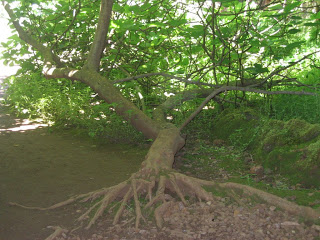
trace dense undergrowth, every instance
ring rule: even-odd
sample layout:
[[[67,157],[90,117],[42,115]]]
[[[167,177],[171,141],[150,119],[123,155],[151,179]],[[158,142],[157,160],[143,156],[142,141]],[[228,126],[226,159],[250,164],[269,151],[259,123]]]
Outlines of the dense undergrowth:
[[[49,123],[51,129],[60,130],[70,129],[77,134],[84,134],[94,138],[106,138],[111,141],[119,141],[132,143],[141,141],[143,138],[141,133],[137,132],[134,128],[115,113],[112,104],[108,104],[103,101],[87,86],[79,82],[74,82],[65,79],[55,80],[47,80],[39,73],[35,73],[31,75],[20,77],[12,77],[6,80],[9,86],[7,93],[7,102],[14,113],[21,117],[25,117],[31,119],[40,118]]]

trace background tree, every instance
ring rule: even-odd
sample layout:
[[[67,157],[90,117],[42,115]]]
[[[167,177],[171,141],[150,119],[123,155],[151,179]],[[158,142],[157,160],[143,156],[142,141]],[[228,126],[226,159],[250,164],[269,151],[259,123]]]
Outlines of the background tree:
[[[177,195],[183,203],[187,204],[186,196],[192,196],[208,201],[213,197],[201,187],[207,185],[219,188],[241,189],[248,194],[256,194],[266,201],[294,213],[316,219],[320,214],[309,208],[299,206],[267,193],[246,186],[233,183],[216,183],[192,178],[176,172],[172,169],[175,155],[185,144],[185,140],[181,133],[186,125],[208,104],[212,104],[212,98],[222,107],[247,102],[261,95],[290,94],[299,95],[315,95],[317,85],[313,83],[302,86],[313,91],[294,91],[302,84],[289,74],[299,70],[299,64],[307,60],[317,68],[319,60],[315,56],[318,51],[314,43],[318,37],[311,37],[319,27],[319,17],[317,2],[285,1],[174,1],[168,0],[156,1],[115,1],[110,0],[92,1],[81,0],[73,2],[63,0],[47,1],[31,0],[29,1],[2,1],[5,8],[18,35],[12,36],[10,41],[4,44],[8,50],[4,56],[8,62],[13,61],[20,63],[22,67],[20,74],[27,75],[40,70],[46,78],[59,78],[82,82],[88,86],[118,114],[147,138],[154,140],[139,171],[135,173],[126,181],[112,187],[77,196],[48,208],[52,209],[81,199],[92,200],[104,196],[78,219],[83,220],[98,206],[98,209],[90,220],[88,228],[100,217],[107,206],[114,200],[121,199],[121,205],[114,218],[114,225],[118,222],[129,199],[134,198],[136,214],[136,228],[143,218],[139,196],[144,195],[148,200],[145,208],[161,203],[155,210],[155,217],[158,227],[162,226],[162,214],[170,204],[166,194],[167,190]],[[186,117],[169,122],[166,116],[176,109],[184,109],[185,104],[194,99],[203,99]],[[28,59],[22,58],[28,54]]]

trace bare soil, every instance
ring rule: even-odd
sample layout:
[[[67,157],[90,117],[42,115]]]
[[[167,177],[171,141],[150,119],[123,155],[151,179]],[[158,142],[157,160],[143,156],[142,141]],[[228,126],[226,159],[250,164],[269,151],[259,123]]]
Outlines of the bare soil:
[[[67,132],[63,133],[50,133],[50,128],[40,123],[16,118],[9,114],[6,106],[0,105],[0,240],[36,240],[45,239],[55,231],[53,227],[58,226],[64,229],[59,236],[49,239],[64,240],[82,240],[115,239],[129,240],[134,239],[208,239],[222,240],[240,239],[253,240],[266,239],[293,240],[298,239],[305,240],[320,239],[320,226],[289,215],[272,206],[253,202],[245,197],[235,202],[229,197],[217,197],[211,202],[197,202],[190,198],[190,205],[184,206],[181,202],[175,201],[164,215],[164,229],[156,229],[152,216],[152,212],[146,213],[147,222],[143,223],[139,229],[134,229],[134,206],[129,205],[120,224],[112,227],[113,208],[89,230],[78,229],[74,231],[69,231],[79,224],[73,221],[90,206],[86,204],[76,204],[52,211],[38,211],[9,206],[7,202],[17,202],[25,205],[45,207],[66,199],[72,195],[86,192],[113,185],[127,179],[130,174],[137,171],[147,150],[126,145],[104,144],[92,140],[74,136]],[[4,96],[2,90],[0,97]]]
[[[68,226],[73,223],[75,211],[74,207],[45,212],[28,210],[17,207],[9,206],[8,202],[16,202],[24,205],[45,207],[64,200],[72,195],[89,192],[104,187],[114,185],[127,179],[133,172],[137,171],[146,153],[146,149],[125,145],[99,142],[86,138],[74,136],[67,132],[51,133],[50,127],[40,122],[17,118],[9,113],[9,109],[0,100],[0,240],[29,240],[44,239],[51,234],[52,230],[45,228],[49,225],[57,225]],[[0,89],[0,99],[4,99],[4,89]]]

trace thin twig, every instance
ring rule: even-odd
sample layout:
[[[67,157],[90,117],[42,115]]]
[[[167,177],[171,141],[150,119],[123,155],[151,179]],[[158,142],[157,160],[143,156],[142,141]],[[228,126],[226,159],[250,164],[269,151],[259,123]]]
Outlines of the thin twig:
[[[182,77],[175,76],[167,73],[157,72],[159,73],[151,73],[143,74],[135,76],[125,78],[114,81],[113,82],[114,84],[119,83],[135,80],[142,78],[144,78],[154,76],[162,76],[171,79],[180,80],[178,81],[184,82],[190,84],[200,85],[204,86],[217,87],[217,85],[213,84],[193,81],[186,78]]]

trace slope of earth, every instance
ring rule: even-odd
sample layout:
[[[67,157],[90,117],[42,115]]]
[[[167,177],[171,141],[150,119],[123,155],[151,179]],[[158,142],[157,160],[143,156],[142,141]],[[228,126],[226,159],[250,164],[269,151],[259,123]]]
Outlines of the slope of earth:
[[[131,173],[136,171],[144,157],[146,150],[126,145],[105,144],[72,136],[68,133],[50,133],[49,129],[45,124],[16,118],[9,114],[6,107],[2,105],[0,111],[0,240],[34,240],[47,239],[66,240],[129,239],[218,239],[277,239],[281,240],[298,239],[319,239],[320,226],[289,215],[272,206],[263,204],[244,197],[233,200],[231,196],[217,196],[213,202],[195,202],[189,198],[190,206],[185,206],[179,201],[174,202],[164,215],[164,229],[156,229],[151,212],[145,212],[146,220],[138,229],[134,229],[134,205],[130,203],[120,224],[112,227],[112,220],[115,208],[111,208],[90,230],[60,231],[61,234],[47,238],[51,234],[58,228],[47,226],[57,226],[69,230],[78,224],[73,221],[91,206],[78,203],[60,209],[49,211],[42,211],[30,210],[9,206],[7,202],[16,202],[30,206],[36,206],[45,207],[66,199],[75,194],[84,193],[104,187],[111,186],[128,178]],[[221,177],[226,177],[222,170]],[[204,177],[210,180],[210,175]]]

